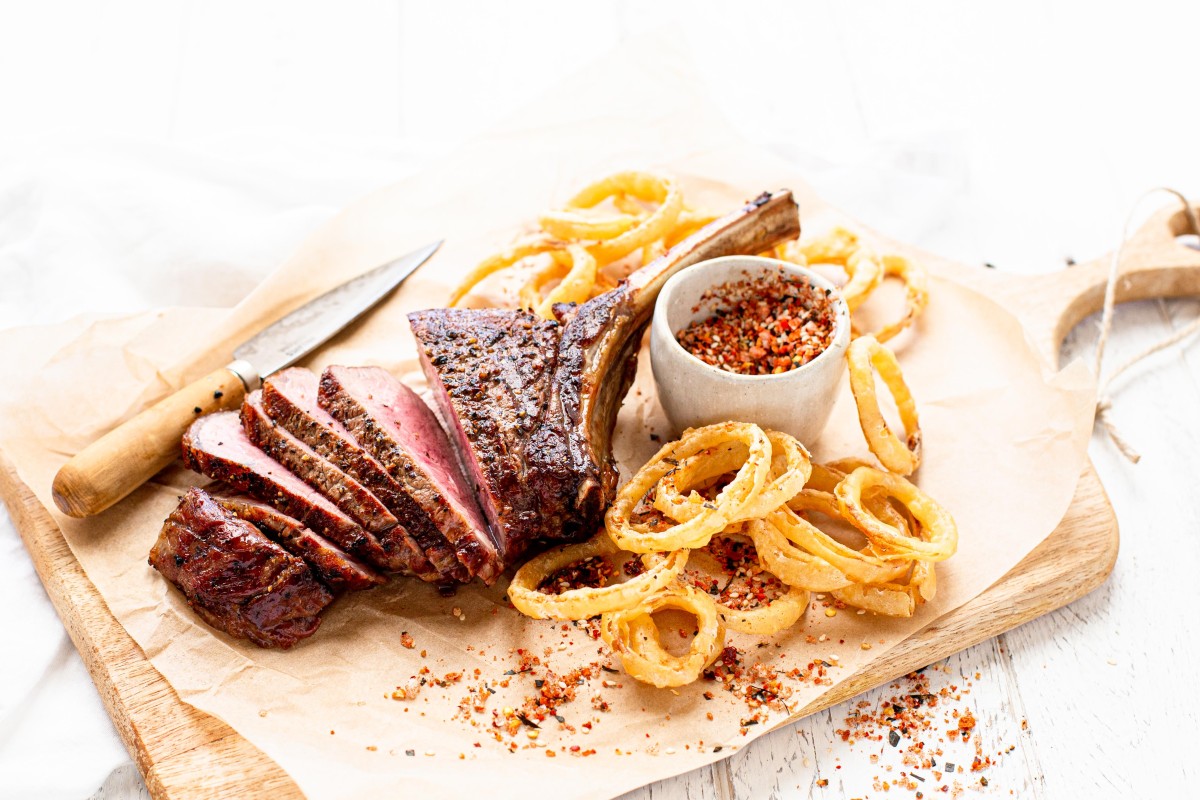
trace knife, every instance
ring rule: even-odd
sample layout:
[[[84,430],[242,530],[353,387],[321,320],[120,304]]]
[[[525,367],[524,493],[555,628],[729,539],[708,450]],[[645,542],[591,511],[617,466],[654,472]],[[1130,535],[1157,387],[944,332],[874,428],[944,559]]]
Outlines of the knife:
[[[379,302],[433,255],[443,242],[439,241],[358,276],[303,305],[267,327],[233,351],[235,361],[190,384],[111,431],[71,458],[58,472],[52,486],[53,501],[67,516],[84,517],[103,511],[133,491],[178,457],[181,437],[194,419],[210,412],[239,408],[246,394],[260,386],[261,378],[295,363]]]

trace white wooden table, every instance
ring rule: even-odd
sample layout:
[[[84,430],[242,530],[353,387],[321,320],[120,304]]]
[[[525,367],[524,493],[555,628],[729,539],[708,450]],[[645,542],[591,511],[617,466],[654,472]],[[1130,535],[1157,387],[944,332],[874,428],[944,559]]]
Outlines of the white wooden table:
[[[365,166],[393,156],[396,165],[375,175],[380,184],[485,126],[619,43],[657,29],[690,51],[711,96],[752,139],[810,166],[818,191],[859,218],[893,236],[972,264],[988,261],[1010,272],[1048,271],[1111,249],[1131,201],[1145,188],[1166,183],[1200,198],[1193,50],[1200,17],[1195,3],[1140,4],[1110,11],[1087,2],[1013,2],[985,7],[950,2],[836,5],[594,2],[420,3],[385,0],[243,3],[147,2],[11,4],[0,9],[0,175],[52,169],[54,153],[102,138],[128,148],[184,147],[220,163],[270,163],[272,142],[287,141],[314,153],[305,176],[358,190],[372,186],[372,175],[344,172],[356,147]],[[944,661],[932,683],[973,684],[953,707],[973,711],[987,753],[1014,747],[983,775],[959,776],[986,797],[1194,797],[1199,773],[1191,744],[1200,716],[1193,694],[1200,657],[1192,614],[1200,598],[1200,508],[1194,476],[1200,444],[1200,350],[1190,343],[1137,369],[1118,389],[1116,419],[1144,459],[1131,467],[1098,435],[1090,451],[1122,524],[1122,551],[1111,580],[1084,600]],[[883,797],[875,785],[901,769],[888,743],[847,745],[836,735],[851,707],[843,705],[765,737],[723,763],[630,794],[631,798]],[[72,649],[42,652],[51,684],[13,684],[0,662],[0,778],[17,773],[23,753],[111,747],[112,734]],[[129,309],[151,304],[156,297],[102,297],[42,284],[18,251],[0,249],[0,325],[59,319],[82,310]],[[1110,352],[1114,363],[1200,314],[1200,300],[1143,303],[1120,309]],[[114,800],[146,796],[135,769],[128,765],[94,778],[98,796]],[[36,722],[55,693],[79,698],[60,728]],[[1063,355],[1089,354],[1096,338],[1094,319],[1070,336]],[[46,600],[27,588],[1,597],[43,615]],[[9,560],[25,557],[6,518],[0,536]],[[285,236],[263,248],[263,269],[295,243]],[[903,190],[927,179],[934,215]],[[53,774],[46,774],[41,795],[65,797]],[[341,152],[324,176],[321,153]],[[873,705],[891,692],[880,690],[865,696]],[[33,151],[51,159],[30,165]]]

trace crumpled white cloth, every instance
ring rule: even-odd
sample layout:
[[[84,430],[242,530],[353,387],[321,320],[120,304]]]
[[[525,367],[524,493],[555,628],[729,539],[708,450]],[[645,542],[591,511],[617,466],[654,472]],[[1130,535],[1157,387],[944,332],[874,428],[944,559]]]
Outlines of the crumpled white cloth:
[[[353,199],[411,173],[446,146],[438,142],[363,140],[284,143],[263,140],[211,143],[202,150],[124,140],[58,141],[0,147],[0,153],[22,155],[6,164],[0,155],[0,327],[54,322],[88,311],[133,312],[164,305],[232,306],[311,232]],[[56,617],[9,516],[0,509],[0,608],[9,609],[0,673],[0,796],[75,800],[95,792],[116,769],[128,769],[129,759],[75,650]],[[893,235],[947,252],[970,252],[973,230],[955,213],[968,189],[960,142],[947,133],[866,150],[854,162],[833,165],[779,144],[771,148],[804,166],[817,190],[836,203],[846,197],[854,215]]]

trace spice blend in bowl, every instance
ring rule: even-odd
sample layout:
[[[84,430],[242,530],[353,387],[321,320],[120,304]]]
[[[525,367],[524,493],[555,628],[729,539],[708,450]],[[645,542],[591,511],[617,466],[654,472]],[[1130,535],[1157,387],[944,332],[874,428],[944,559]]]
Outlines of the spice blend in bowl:
[[[696,312],[715,306],[713,313],[677,332],[676,339],[685,350],[706,363],[724,370],[745,375],[779,374],[805,365],[826,350],[833,341],[835,326],[835,309],[831,290],[815,286],[806,279],[782,269],[775,273],[767,272],[755,277],[732,281],[713,287],[702,294]]]
[[[676,432],[731,419],[753,420],[762,427],[786,432],[811,446],[827,421],[846,370],[845,353],[850,341],[850,312],[837,287],[819,274],[798,265],[774,259],[750,256],[732,256],[701,262],[678,273],[666,282],[656,302],[650,336],[651,362],[659,399]]]

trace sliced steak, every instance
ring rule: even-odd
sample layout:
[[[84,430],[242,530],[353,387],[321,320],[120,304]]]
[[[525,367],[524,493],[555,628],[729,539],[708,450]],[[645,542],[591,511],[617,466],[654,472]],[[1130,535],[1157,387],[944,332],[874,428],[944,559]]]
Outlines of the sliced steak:
[[[369,532],[378,534],[396,526],[397,520],[378,498],[338,467],[325,459],[269,417],[262,405],[261,392],[255,390],[246,397],[240,413],[241,421],[249,439],[263,451],[331,500]]]
[[[465,582],[471,578],[458,560],[451,545],[398,481],[390,475],[384,466],[359,445],[350,432],[318,403],[319,377],[304,368],[289,368],[276,373],[264,380],[262,392],[263,405],[271,418],[326,459],[356,479],[380,499],[399,521],[402,528],[431,567],[425,568],[415,559],[412,571],[422,576],[433,568],[444,577]]]
[[[561,324],[547,323],[525,311],[434,309],[408,315],[418,342],[423,369],[472,476],[505,560],[510,563],[534,540],[577,540],[591,535],[602,523],[603,513],[616,492],[617,474],[610,447],[618,410],[633,379],[642,337],[661,287],[674,273],[703,260],[727,255],[760,253],[800,232],[797,206],[788,191],[763,195],[693,234],[660,258],[631,274],[616,288],[579,306],[555,306]]]
[[[539,423],[549,412],[561,325],[526,312],[502,310],[437,309],[408,315],[418,342],[421,362],[442,418],[447,420],[461,461],[492,530],[497,531],[501,557],[507,564],[545,531],[569,527],[574,517],[572,504],[559,494],[573,483],[572,465],[563,435]],[[551,481],[538,469],[545,463],[562,465],[563,474]],[[557,458],[528,459],[530,450],[557,452]]]
[[[415,393],[385,370],[375,367],[330,367],[321,375],[319,403],[349,430],[355,438],[388,472],[427,515],[439,531],[453,544],[457,558],[472,575],[492,584],[503,569],[503,563],[467,481],[463,476],[450,443],[432,411]]]
[[[439,581],[442,577],[425,558],[403,528],[398,528],[398,520],[378,497],[337,466],[324,458],[268,416],[263,406],[261,392],[255,390],[245,399],[240,414],[242,423],[249,439],[258,447],[322,494],[379,540],[389,560],[379,564],[385,568],[418,575],[426,580]]]
[[[306,563],[271,541],[258,528],[222,507],[201,489],[190,489],[166,521],[149,555],[149,563],[181,591],[194,611],[207,623],[236,637],[248,639],[259,646],[287,648],[316,631],[320,623],[319,613],[334,599],[330,591],[316,580]]]
[[[292,554],[301,557],[323,583],[336,592],[368,589],[386,582],[385,577],[352,557],[321,536],[290,517],[267,505],[248,497],[213,496],[215,500],[224,508],[253,525]]]
[[[378,540],[326,498],[252,444],[241,425],[238,413],[230,411],[211,414],[197,419],[189,428],[182,440],[183,460],[185,465],[214,479],[223,481],[237,489],[265,502],[326,537],[351,554],[374,565],[389,568],[390,559]]]

